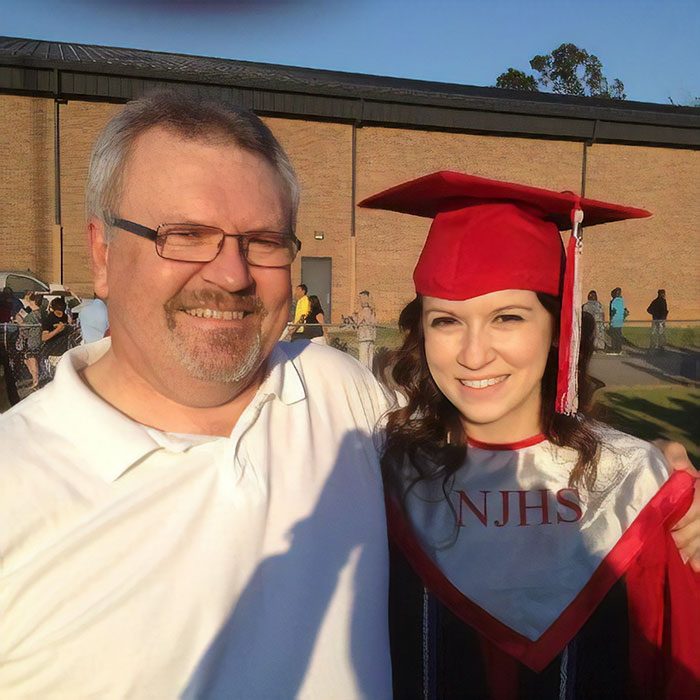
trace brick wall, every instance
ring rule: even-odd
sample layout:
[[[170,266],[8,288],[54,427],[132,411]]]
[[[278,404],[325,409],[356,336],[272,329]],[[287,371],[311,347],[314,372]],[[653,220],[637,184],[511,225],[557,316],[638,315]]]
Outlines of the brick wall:
[[[586,231],[584,254],[584,291],[596,287],[603,302],[612,288],[621,285],[633,318],[646,318],[644,311],[659,286],[667,289],[673,319],[700,319],[698,222],[700,213],[696,192],[700,174],[700,154],[696,151],[596,144],[587,150],[587,196],[650,208],[656,216],[648,221],[624,222]],[[430,223],[427,219],[359,209],[356,213],[356,259],[352,254],[352,127],[348,125],[276,118],[265,119],[289,153],[302,183],[302,199],[298,227],[304,255],[333,257],[333,314],[336,321],[356,305],[351,292],[366,288],[372,291],[381,321],[393,321],[412,294],[411,273]],[[365,127],[357,129],[357,200],[399,182],[440,169],[453,169],[560,190],[580,190],[584,145],[572,142]],[[57,281],[51,247],[54,211],[53,100],[0,95],[0,150],[4,155],[0,181],[0,269],[30,268],[49,281]],[[84,188],[90,151],[97,134],[119,105],[75,101],[60,107],[64,281],[79,293],[90,294],[92,287],[85,237]],[[300,282],[300,259],[293,265],[293,283]],[[314,240],[315,231],[324,232],[324,241]]]
[[[53,272],[60,262],[52,257],[52,241],[54,218],[54,188],[53,101],[48,99],[2,95],[0,99],[0,152],[2,156],[0,171],[0,269],[29,269],[44,280],[59,281]]]
[[[78,294],[92,295],[93,288],[87,244],[84,209],[85,203],[84,191],[92,146],[100,131],[112,115],[119,110],[119,105],[73,101],[61,106],[60,116],[61,132],[61,186],[64,253],[64,278],[68,286]]]
[[[295,168],[301,184],[301,201],[297,226],[297,236],[302,242],[302,256],[332,257],[332,320],[338,322],[341,314],[347,314],[353,303],[351,299],[351,269],[350,238],[352,219],[352,129],[349,125],[272,118],[264,120],[273,131],[287,152]],[[292,280],[295,285],[301,283],[301,255],[292,268]],[[316,231],[324,233],[324,240],[316,240],[313,235]]]
[[[648,219],[615,223],[589,229],[584,235],[584,258],[583,275],[585,290],[596,289],[601,302],[607,307],[610,290],[618,286],[622,287],[626,306],[630,311],[630,319],[651,319],[645,310],[659,288],[666,288],[670,312],[669,319],[700,319],[700,200],[698,196],[700,177],[700,152],[695,151],[613,145],[594,145],[588,150],[586,195],[649,209],[654,215]]]

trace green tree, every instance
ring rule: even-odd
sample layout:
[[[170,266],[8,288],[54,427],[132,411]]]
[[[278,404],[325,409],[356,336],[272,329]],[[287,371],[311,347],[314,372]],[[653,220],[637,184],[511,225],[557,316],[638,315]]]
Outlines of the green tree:
[[[514,68],[509,68],[507,71],[498,76],[496,83],[496,87],[507,89],[534,91],[539,91],[537,80],[534,77]]]
[[[512,67],[497,77],[496,87],[531,91],[539,90],[561,94],[596,97],[622,100],[626,98],[623,83],[617,78],[611,81],[604,76],[602,64],[598,57],[570,43],[561,45],[548,54],[534,56],[530,61],[530,66],[537,75],[529,75]]]

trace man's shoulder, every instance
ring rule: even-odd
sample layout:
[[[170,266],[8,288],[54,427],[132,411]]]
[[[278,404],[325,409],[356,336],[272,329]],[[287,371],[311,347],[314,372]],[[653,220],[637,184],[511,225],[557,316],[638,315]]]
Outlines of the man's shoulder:
[[[303,370],[306,377],[328,378],[333,381],[358,381],[374,385],[378,385],[377,381],[371,373],[353,357],[349,354],[332,347],[309,341],[298,341],[293,343],[283,342],[278,343],[277,348],[285,357]]]
[[[32,491],[46,480],[56,467],[50,457],[58,452],[62,454],[72,454],[74,436],[61,431],[61,426],[70,418],[66,416],[66,405],[56,401],[55,387],[49,384],[21,401],[0,416],[0,454],[4,455],[0,461],[0,517],[4,517],[8,504],[7,499],[16,499],[19,493],[32,499]]]
[[[296,367],[309,393],[325,395],[330,402],[362,403],[367,410],[373,407],[378,416],[384,412],[390,403],[386,392],[372,373],[349,354],[333,348],[308,341],[299,341],[292,343],[280,342],[277,347],[279,352]]]
[[[48,428],[49,419],[55,402],[55,387],[51,384],[31,394],[0,415],[0,450],[6,454],[12,454],[17,451],[14,447],[10,452],[9,444],[20,445],[26,440],[36,442],[42,439],[41,433]]]

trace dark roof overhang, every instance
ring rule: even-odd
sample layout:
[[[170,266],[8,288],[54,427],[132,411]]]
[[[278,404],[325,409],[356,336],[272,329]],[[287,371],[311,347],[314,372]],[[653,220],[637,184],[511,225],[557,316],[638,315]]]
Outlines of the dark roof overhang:
[[[408,128],[535,137],[690,148],[700,148],[700,108],[524,92],[257,63],[122,48],[0,37],[0,91],[71,99],[125,102],[155,88],[187,89],[235,101],[261,114]]]

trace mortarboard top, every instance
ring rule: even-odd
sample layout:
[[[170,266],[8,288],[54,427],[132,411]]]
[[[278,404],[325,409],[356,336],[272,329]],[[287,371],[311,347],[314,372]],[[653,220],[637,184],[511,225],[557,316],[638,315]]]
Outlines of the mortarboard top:
[[[647,211],[579,197],[573,193],[555,191],[448,171],[440,171],[396,186],[365,199],[358,206],[416,215],[434,219],[414,274],[417,293],[454,300],[461,300],[504,289],[524,289],[558,295],[561,289],[562,245],[558,231],[572,228],[572,209],[582,209],[584,225],[590,226],[608,222],[651,216]]]
[[[576,383],[580,328],[580,284],[576,261],[580,251],[579,222],[589,226],[616,221],[651,216],[649,211],[583,198],[571,192],[560,192],[449,171],[440,171],[393,187],[363,200],[358,206],[433,218],[433,222],[414,272],[415,289],[418,294],[451,300],[464,300],[505,289],[523,289],[562,297],[557,411],[573,414],[577,407],[577,387]],[[574,229],[570,242],[565,268],[562,242],[559,230]]]

